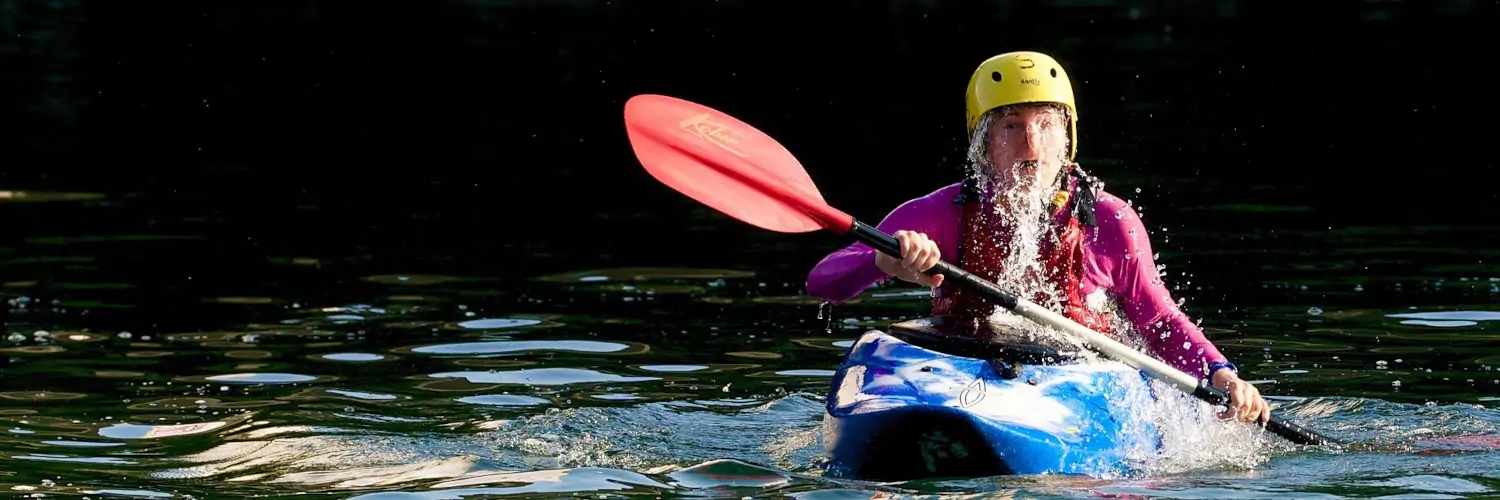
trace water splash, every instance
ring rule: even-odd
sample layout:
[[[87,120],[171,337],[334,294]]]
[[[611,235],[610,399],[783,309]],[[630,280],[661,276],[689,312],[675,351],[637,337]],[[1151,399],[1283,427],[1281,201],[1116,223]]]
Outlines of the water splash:
[[[1057,310],[1064,295],[1047,281],[1042,250],[1058,243],[1050,200],[1066,177],[1064,168],[1055,179],[1037,175],[1043,164],[1067,165],[1066,148],[1056,144],[1047,145],[1041,159],[1002,158],[1001,154],[992,154],[990,128],[1001,115],[993,111],[983,116],[970,139],[967,175],[981,201],[980,225],[987,228],[983,233],[988,241],[981,243],[990,246],[1001,256],[1000,273],[993,281],[1004,284],[1019,296],[1031,298],[1041,306]]]
[[[1177,474],[1200,469],[1230,469],[1251,470],[1266,463],[1275,449],[1276,438],[1268,434],[1258,426],[1248,423],[1221,420],[1217,413],[1220,409],[1181,393],[1167,384],[1153,380],[1151,384],[1157,396],[1155,400],[1156,421],[1162,437],[1161,448],[1157,455],[1143,464],[1149,475]]]
[[[822,400],[812,395],[794,392],[728,411],[710,409],[699,402],[685,401],[646,404],[630,408],[584,407],[557,409],[519,418],[500,425],[484,447],[502,454],[519,453],[521,462],[533,467],[608,467],[641,470],[723,458],[731,458],[766,463],[788,471],[815,472],[823,459],[819,426]]]

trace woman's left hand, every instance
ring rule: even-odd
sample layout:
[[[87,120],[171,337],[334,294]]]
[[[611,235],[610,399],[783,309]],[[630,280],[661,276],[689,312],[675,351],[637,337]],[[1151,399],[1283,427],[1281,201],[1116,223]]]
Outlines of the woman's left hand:
[[[1220,418],[1229,419],[1233,418],[1245,422],[1268,421],[1270,416],[1269,404],[1262,398],[1257,388],[1252,384],[1240,379],[1232,370],[1222,369],[1213,374],[1212,385],[1226,392],[1230,397],[1230,404],[1228,409],[1220,414]]]

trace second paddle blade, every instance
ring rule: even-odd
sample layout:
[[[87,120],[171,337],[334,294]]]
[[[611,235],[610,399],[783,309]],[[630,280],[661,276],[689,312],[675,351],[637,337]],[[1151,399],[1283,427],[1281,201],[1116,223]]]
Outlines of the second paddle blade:
[[[717,110],[685,100],[661,95],[644,94],[633,97],[624,105],[626,130],[636,156],[650,174],[664,184],[720,212],[761,228],[780,232],[797,233],[828,229],[843,233],[853,224],[852,217],[827,205],[799,161],[781,144],[757,129]]]

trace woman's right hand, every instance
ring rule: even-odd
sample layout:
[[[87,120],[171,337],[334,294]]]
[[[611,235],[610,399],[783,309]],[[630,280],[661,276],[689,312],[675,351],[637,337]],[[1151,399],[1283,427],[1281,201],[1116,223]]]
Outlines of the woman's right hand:
[[[928,275],[923,273],[936,265],[941,259],[940,251],[936,243],[923,233],[901,230],[891,234],[898,242],[902,258],[898,259],[877,251],[875,255],[875,264],[881,271],[905,281],[935,288],[941,286],[943,279],[942,274]]]

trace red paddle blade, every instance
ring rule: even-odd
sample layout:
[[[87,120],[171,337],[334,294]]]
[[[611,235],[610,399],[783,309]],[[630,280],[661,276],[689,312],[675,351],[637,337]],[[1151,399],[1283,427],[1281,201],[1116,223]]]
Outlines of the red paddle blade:
[[[660,182],[720,212],[761,228],[779,232],[798,233],[827,228],[842,234],[854,224],[851,216],[827,205],[811,179],[796,158],[779,143],[759,130],[717,110],[678,98],[647,94],[634,96],[626,103],[624,112],[627,134],[637,157],[648,172]]]

